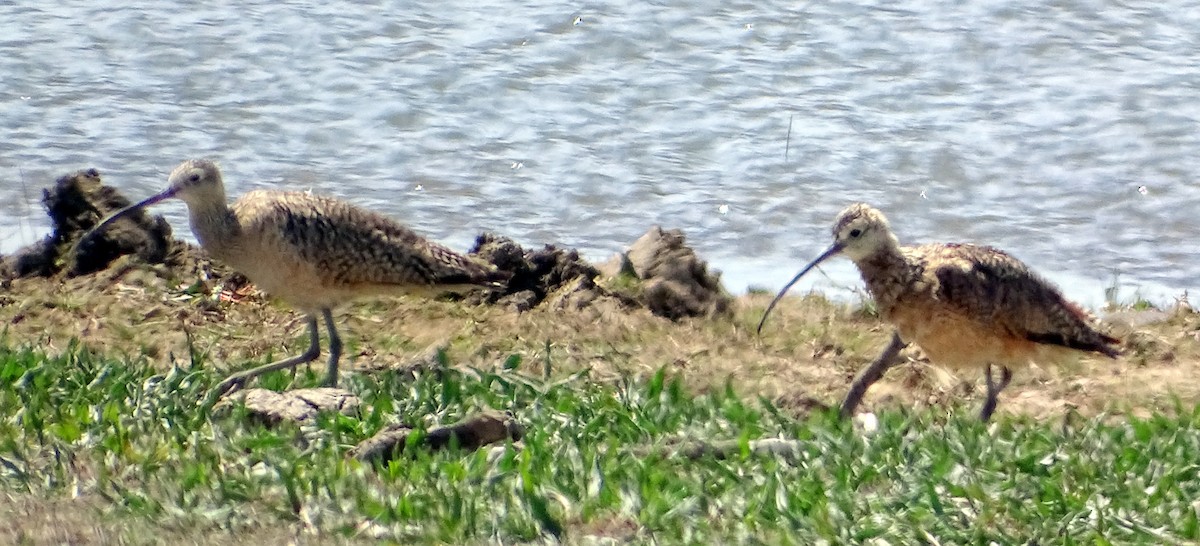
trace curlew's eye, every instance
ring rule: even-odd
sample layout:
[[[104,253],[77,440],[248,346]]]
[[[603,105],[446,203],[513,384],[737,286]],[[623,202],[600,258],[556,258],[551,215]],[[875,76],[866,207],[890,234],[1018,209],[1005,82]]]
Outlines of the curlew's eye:
[[[855,238],[859,237],[862,233],[862,230],[856,228],[856,229],[851,230],[849,233],[850,237]]]
[[[189,176],[189,182],[196,183],[194,182],[199,182],[200,178],[200,174],[198,173],[194,173]]]

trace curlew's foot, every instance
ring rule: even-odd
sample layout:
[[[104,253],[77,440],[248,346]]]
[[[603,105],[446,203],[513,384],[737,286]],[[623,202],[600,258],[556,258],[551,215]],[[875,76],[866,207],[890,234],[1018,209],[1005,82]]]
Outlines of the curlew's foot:
[[[231,375],[225,379],[210,391],[209,398],[213,401],[230,395],[244,388],[246,384],[253,375],[242,372]]]

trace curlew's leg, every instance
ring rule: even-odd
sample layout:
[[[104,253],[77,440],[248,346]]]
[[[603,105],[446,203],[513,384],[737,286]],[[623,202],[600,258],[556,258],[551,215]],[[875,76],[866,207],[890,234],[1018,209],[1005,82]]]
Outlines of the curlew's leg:
[[[981,420],[985,422],[989,421],[996,407],[998,402],[997,398],[1000,391],[1004,389],[1011,381],[1012,377],[1012,373],[1010,369],[1006,367],[1001,367],[1001,375],[999,383],[994,382],[992,371],[992,365],[990,364],[986,367],[985,374],[987,389],[987,397],[981,410],[980,416]]]
[[[214,399],[240,390],[249,380],[269,372],[294,367],[304,363],[313,361],[318,357],[320,352],[317,319],[309,314],[307,321],[311,341],[309,347],[303,354],[292,357],[233,374],[224,380],[214,388],[210,396]],[[332,337],[336,340],[336,333]],[[338,349],[340,352],[340,341]]]
[[[342,350],[342,343],[337,331],[330,308],[324,308],[322,313],[329,336],[329,344],[330,354],[327,366],[327,374],[322,385],[329,387],[336,387],[338,379],[338,363]]]
[[[847,418],[853,415],[869,387],[881,378],[885,372],[897,362],[897,357],[901,349],[906,345],[896,331],[890,342],[881,355],[859,374],[852,383],[841,407],[840,414],[842,418]]]

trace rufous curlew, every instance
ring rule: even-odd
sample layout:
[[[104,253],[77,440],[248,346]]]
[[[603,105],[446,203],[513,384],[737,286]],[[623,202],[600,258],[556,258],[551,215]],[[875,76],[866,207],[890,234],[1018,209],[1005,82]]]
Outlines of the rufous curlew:
[[[230,375],[213,390],[216,397],[240,388],[249,380],[267,372],[289,368],[318,359],[320,351],[317,315],[323,318],[328,334],[330,351],[324,385],[336,386],[342,346],[332,315],[332,307],[359,297],[395,294],[432,294],[481,288],[500,288],[508,275],[428,240],[389,218],[335,199],[302,192],[250,191],[228,206],[222,176],[216,163],[208,160],[187,160],[169,175],[167,190],[111,214],[88,233],[99,231],[132,211],[175,197],[187,204],[191,229],[201,245],[213,258],[237,270],[264,291],[306,313],[310,344],[305,353]]]
[[[901,247],[884,214],[868,205],[860,203],[849,206],[838,215],[833,226],[833,244],[785,285],[768,306],[758,326],[759,333],[774,306],[799,279],[818,264],[835,255],[844,254],[856,264],[881,316],[897,328],[887,349],[854,380],[840,411],[845,418],[853,414],[868,388],[892,365],[906,342],[916,342],[934,363],[956,368],[980,368],[984,371],[988,395],[979,414],[987,422],[996,408],[998,393],[1010,383],[1013,369],[1034,360],[1054,357],[1054,352],[1069,350],[1093,352],[1116,358],[1119,340],[1098,330],[1092,317],[1082,308],[1064,298],[1058,289],[1011,255],[992,247],[967,244],[931,244]],[[993,375],[993,366],[1001,367],[998,381]]]

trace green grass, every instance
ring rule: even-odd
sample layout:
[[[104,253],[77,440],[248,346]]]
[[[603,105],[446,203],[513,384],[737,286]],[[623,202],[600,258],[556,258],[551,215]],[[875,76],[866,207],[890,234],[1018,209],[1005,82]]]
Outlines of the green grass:
[[[686,543],[853,544],[881,537],[890,543],[999,544],[1156,544],[1198,540],[1200,487],[1200,408],[1180,407],[1170,416],[1115,421],[1101,417],[1067,427],[1024,420],[1001,420],[989,428],[973,419],[974,412],[882,414],[878,433],[866,436],[828,414],[796,419],[763,400],[742,398],[732,387],[696,394],[663,374],[602,384],[581,375],[542,381],[544,363],[509,359],[503,372],[449,370],[411,380],[397,374],[351,375],[344,385],[364,398],[359,417],[325,415],[312,425],[269,428],[247,422],[241,409],[213,419],[199,407],[205,392],[221,378],[202,366],[158,372],[147,361],[103,358],[76,347],[57,357],[0,344],[0,492],[51,499],[99,497],[95,517],[152,525],[167,532],[250,534],[261,528],[305,529],[336,537],[381,537],[405,543],[523,542],[557,536],[574,543],[591,534],[639,542]],[[511,410],[528,431],[522,445],[469,453],[420,451],[382,466],[345,459],[347,449],[391,422],[424,427],[448,423],[485,408]],[[787,460],[744,453],[725,460],[634,455],[635,448],[687,439],[751,441],[767,436],[801,441],[799,457]],[[291,377],[281,372],[264,378],[263,386],[281,389]],[[314,383],[319,369],[300,377]]]

